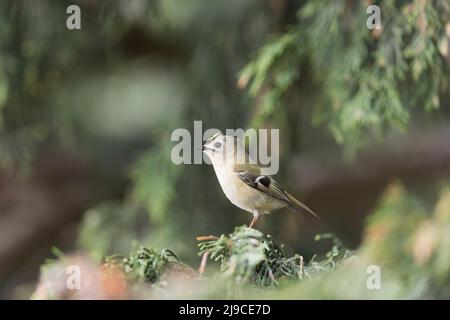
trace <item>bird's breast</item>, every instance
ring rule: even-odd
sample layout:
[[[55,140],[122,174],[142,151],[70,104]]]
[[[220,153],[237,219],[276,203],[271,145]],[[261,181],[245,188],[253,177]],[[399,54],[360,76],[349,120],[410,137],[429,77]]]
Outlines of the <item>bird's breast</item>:
[[[235,205],[240,208],[249,212],[252,212],[258,209],[263,213],[269,213],[272,209],[271,202],[267,195],[247,185],[238,178],[231,168],[224,170],[224,167],[217,171],[215,167],[216,175],[219,181],[221,187],[227,198]]]

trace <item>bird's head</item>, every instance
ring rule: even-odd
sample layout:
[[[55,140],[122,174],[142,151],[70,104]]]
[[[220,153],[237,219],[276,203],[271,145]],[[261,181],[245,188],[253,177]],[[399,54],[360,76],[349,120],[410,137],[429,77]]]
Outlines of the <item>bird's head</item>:
[[[207,140],[203,145],[202,150],[211,160],[214,163],[218,161],[227,161],[227,159],[234,159],[235,151],[238,146],[236,136],[224,135],[221,133],[217,133]]]

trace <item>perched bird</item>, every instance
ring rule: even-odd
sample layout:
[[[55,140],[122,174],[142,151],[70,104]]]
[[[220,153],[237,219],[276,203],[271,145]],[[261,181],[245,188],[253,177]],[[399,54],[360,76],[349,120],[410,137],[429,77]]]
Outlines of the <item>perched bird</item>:
[[[313,211],[282,189],[282,188],[270,175],[264,175],[264,168],[251,161],[248,154],[246,154],[244,145],[235,137],[218,133],[206,141],[202,148],[203,152],[208,155],[214,168],[217,177],[224,193],[231,202],[238,207],[253,214],[253,218],[249,226],[251,228],[262,214],[268,214],[277,209],[286,207],[294,211],[298,212],[304,209],[316,217],[319,218]]]

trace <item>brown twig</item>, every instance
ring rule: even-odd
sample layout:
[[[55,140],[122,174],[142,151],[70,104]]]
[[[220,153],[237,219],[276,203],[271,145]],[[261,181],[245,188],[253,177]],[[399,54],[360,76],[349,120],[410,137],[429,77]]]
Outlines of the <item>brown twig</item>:
[[[303,276],[304,264],[304,260],[303,256],[300,256],[300,263],[299,261],[300,269],[300,274],[302,278]]]
[[[209,255],[209,252],[207,251],[203,253],[202,256],[200,265],[199,270],[198,270],[200,274],[204,274],[206,267],[207,260]]]
[[[204,241],[215,240],[220,239],[216,236],[210,235],[208,236],[200,236],[196,237],[196,240],[199,241]]]

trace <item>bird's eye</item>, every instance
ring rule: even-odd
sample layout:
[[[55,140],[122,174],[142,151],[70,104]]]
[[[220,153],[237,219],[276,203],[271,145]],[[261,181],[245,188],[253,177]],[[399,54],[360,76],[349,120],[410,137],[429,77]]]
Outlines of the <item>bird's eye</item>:
[[[221,142],[218,142],[214,143],[214,145],[215,148],[219,148],[223,145],[222,144]]]

